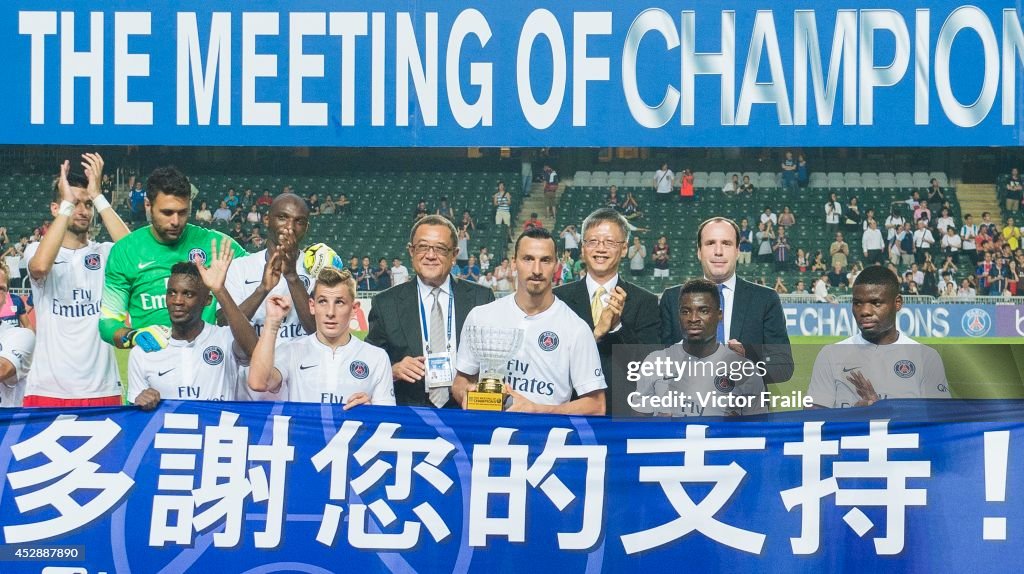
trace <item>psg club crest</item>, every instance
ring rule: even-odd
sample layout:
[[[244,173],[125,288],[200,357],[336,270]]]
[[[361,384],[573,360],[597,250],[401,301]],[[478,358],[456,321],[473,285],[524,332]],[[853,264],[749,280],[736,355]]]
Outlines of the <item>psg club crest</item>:
[[[367,378],[369,374],[369,369],[367,364],[361,361],[357,360],[350,363],[350,373],[354,378],[362,380]]]
[[[207,261],[207,255],[203,249],[199,248],[194,248],[189,251],[188,256],[188,261],[194,261],[198,257],[204,265]]]
[[[539,335],[538,340],[539,347],[544,351],[550,352],[557,348],[559,344],[559,338],[557,334],[551,331],[545,331]]]
[[[215,366],[221,364],[224,359],[224,351],[218,346],[210,346],[205,349],[203,353],[203,359],[208,365]]]
[[[86,269],[91,270],[98,270],[100,267],[101,259],[99,254],[90,254],[84,257],[84,265]]]
[[[992,325],[992,320],[988,312],[979,308],[972,308],[965,313],[962,319],[962,327],[966,334],[971,337],[983,337],[988,333]]]
[[[310,278],[304,274],[300,274],[299,277],[304,286],[304,287],[307,291],[309,290],[311,285],[310,280]]]
[[[735,382],[730,379],[727,375],[722,375],[715,378],[715,388],[720,392],[727,393],[732,392],[735,388]]]
[[[916,368],[913,362],[909,360],[900,360],[894,364],[894,371],[896,375],[902,378],[911,378],[916,372]]]

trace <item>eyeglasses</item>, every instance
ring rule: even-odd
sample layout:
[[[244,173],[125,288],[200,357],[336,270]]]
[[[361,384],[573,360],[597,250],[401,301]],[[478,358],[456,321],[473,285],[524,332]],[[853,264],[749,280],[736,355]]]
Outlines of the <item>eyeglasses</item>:
[[[625,244],[625,241],[619,241],[608,239],[587,239],[582,242],[584,246],[591,249],[600,247],[611,248],[613,249],[621,246]]]
[[[411,246],[411,248],[416,255],[423,255],[431,251],[437,255],[437,256],[444,257],[450,254],[454,250],[446,246],[440,246],[424,244],[419,244]]]

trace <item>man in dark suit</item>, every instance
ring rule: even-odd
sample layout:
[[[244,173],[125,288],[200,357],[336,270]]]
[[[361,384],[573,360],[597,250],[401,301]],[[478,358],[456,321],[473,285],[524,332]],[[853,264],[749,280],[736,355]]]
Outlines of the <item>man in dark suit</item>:
[[[396,402],[401,406],[458,407],[450,397],[450,388],[455,372],[455,355],[462,326],[471,308],[494,301],[494,293],[488,288],[452,277],[450,272],[458,254],[458,234],[453,224],[442,216],[428,214],[413,225],[407,247],[416,276],[415,280],[396,285],[374,297],[369,317],[369,330],[365,341],[386,350],[392,363]]]
[[[724,319],[719,328],[719,339],[736,352],[755,362],[763,361],[767,374],[764,378],[766,383],[776,383],[788,381],[793,375],[793,360],[780,298],[774,290],[748,282],[736,276],[736,263],[738,258],[739,228],[731,219],[714,217],[700,224],[697,235],[697,256],[702,265],[705,277],[717,285],[721,295]],[[681,285],[665,289],[660,300],[661,318],[661,342],[667,345],[679,342],[684,337],[678,319],[678,304]]]
[[[657,297],[653,293],[623,280],[618,273],[620,263],[627,250],[628,228],[625,218],[613,209],[601,208],[590,214],[583,222],[582,257],[586,265],[587,274],[585,278],[556,288],[553,293],[569,306],[591,329],[597,344],[607,387],[608,413],[622,412],[616,408],[625,405],[625,393],[614,393],[612,383],[613,379],[621,383],[625,375],[624,364],[613,374],[612,353],[614,345],[658,344],[659,340],[659,321]]]

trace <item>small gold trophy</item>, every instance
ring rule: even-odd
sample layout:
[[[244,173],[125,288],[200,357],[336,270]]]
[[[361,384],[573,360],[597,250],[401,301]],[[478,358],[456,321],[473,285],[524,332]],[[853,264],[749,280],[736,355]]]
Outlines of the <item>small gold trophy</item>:
[[[508,360],[518,351],[523,341],[524,331],[516,328],[483,326],[470,326],[467,331],[467,339],[474,354],[480,361],[480,369],[476,389],[469,389],[467,397],[467,408],[473,410],[503,411],[506,394],[504,392],[504,381],[507,371]]]

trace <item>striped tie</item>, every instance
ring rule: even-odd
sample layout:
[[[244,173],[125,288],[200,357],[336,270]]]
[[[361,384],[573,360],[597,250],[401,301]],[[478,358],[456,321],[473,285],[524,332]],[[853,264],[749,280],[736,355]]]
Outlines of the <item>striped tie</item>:
[[[604,306],[602,300],[602,298],[607,292],[603,286],[599,286],[597,290],[596,290],[592,299],[591,308],[593,324],[596,326],[600,319]]]
[[[428,334],[429,342],[428,353],[437,353],[444,352],[447,347],[447,334],[442,309],[439,301],[441,293],[441,288],[435,287],[430,294],[433,298],[430,317]],[[446,387],[428,389],[428,395],[432,404],[439,408],[443,407],[448,402],[450,395],[450,389]]]

